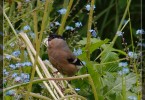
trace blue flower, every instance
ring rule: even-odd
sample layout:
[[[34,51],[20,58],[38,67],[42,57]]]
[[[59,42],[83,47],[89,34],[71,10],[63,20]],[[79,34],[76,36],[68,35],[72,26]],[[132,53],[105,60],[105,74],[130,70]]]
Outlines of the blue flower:
[[[136,34],[144,34],[144,30],[142,29],[138,29],[136,32]]]
[[[90,11],[91,7],[92,6],[88,4],[85,6],[87,11]],[[93,9],[94,10],[96,8],[94,4]]]
[[[22,82],[22,78],[18,76],[16,77],[15,78],[15,82]]]
[[[120,62],[119,65],[119,67],[126,67],[128,65],[127,62]]]
[[[88,31],[91,32],[92,36],[95,37],[97,36],[97,34],[95,30],[92,29]]]
[[[31,30],[30,26],[28,25],[27,25],[23,27],[23,30],[26,31]]]
[[[35,33],[34,32],[29,32],[28,35],[32,36],[30,37],[34,39],[35,37]]]
[[[58,10],[59,13],[63,15],[64,14],[65,14],[67,10],[65,8],[61,8],[63,9]]]
[[[18,68],[22,66],[22,63],[17,63],[16,66]]]
[[[79,88],[75,88],[76,91],[80,91],[80,89]]]
[[[4,57],[8,60],[11,60],[11,56],[10,55],[6,55],[6,57]]]
[[[13,73],[12,76],[12,78],[14,78],[19,75],[17,73]]]
[[[13,56],[18,57],[20,55],[20,51],[18,49],[16,52],[15,50],[12,54]]]
[[[119,31],[118,30],[116,34],[119,36],[122,36],[123,34],[123,32]]]
[[[82,50],[80,48],[77,50],[74,48],[73,54],[76,56],[78,56],[82,54]]]
[[[132,51],[128,52],[128,56],[131,58],[137,59],[137,54],[134,52],[130,52]]]
[[[21,65],[26,66],[32,66],[32,63],[30,62],[25,62]]]
[[[10,75],[8,74],[10,73],[5,70],[7,69],[3,69],[3,74],[6,76]]]
[[[76,22],[75,25],[75,27],[79,27],[78,28],[82,26],[82,23],[80,22]]]
[[[137,97],[135,96],[129,96],[128,99],[131,100],[137,100]]]
[[[64,29],[69,30],[73,31],[74,29],[74,28],[70,26],[65,26],[67,27]]]
[[[10,64],[9,67],[13,69],[16,69],[16,66],[14,64]]]
[[[57,21],[53,23],[56,25],[54,26],[59,26],[61,24]]]
[[[119,74],[120,75],[121,75],[129,73],[129,69],[127,67],[123,67],[123,69],[117,73]]]
[[[14,96],[16,93],[16,91],[14,90],[10,90],[6,92],[6,95],[10,96]]]
[[[25,73],[21,73],[20,77],[22,78],[23,82],[29,82],[30,76],[29,74]]]

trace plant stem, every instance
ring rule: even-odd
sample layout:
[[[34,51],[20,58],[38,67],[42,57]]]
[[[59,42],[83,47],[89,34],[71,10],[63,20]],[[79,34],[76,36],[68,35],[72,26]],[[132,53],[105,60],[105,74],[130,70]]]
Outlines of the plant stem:
[[[95,86],[93,81],[90,75],[88,77],[90,85],[92,86],[92,89],[94,94],[95,100],[98,100],[98,98]]]
[[[36,41],[36,53],[37,51],[35,58],[35,62],[33,66],[31,75],[30,82],[27,88],[28,90],[26,94],[26,96],[25,100],[28,100],[29,99],[29,95],[32,88],[32,81],[34,78],[35,73],[36,69],[36,66],[38,61],[38,57],[40,49],[40,44],[42,39],[43,31],[45,27],[46,17],[47,19],[47,15],[48,11],[47,13],[48,5],[48,3],[51,1],[47,0],[45,6],[45,8],[42,22],[40,34],[40,38]],[[37,24],[35,21],[36,19],[34,16],[34,24]],[[36,25],[34,25],[34,28],[37,28]],[[36,33],[37,36],[35,37],[38,37],[37,31]],[[34,29],[36,32],[37,30],[38,29]]]
[[[17,39],[18,39],[18,35],[15,30],[12,24],[9,19],[5,13],[5,11],[3,11],[3,14],[10,26]]]
[[[85,78],[89,76],[89,74],[85,74],[85,75],[76,76],[72,77],[60,78],[47,78],[37,79],[32,81],[33,85],[35,83],[39,83],[43,81],[55,80],[59,81],[68,80],[73,80],[81,78]],[[4,92],[8,91],[8,90],[22,86],[28,85],[30,82],[25,82],[27,83],[24,83],[16,85],[3,89]]]
[[[90,75],[91,74],[87,74],[83,75],[71,77],[61,78],[46,78],[34,80],[32,81],[33,85],[35,83],[39,83],[43,81],[58,80],[56,81],[69,80],[73,80],[83,78],[88,78],[91,86],[94,94],[95,100],[98,100],[98,98],[96,90],[92,79]],[[4,89],[3,91],[5,92],[11,89],[16,88],[22,86],[24,86],[30,84],[30,82],[25,83],[21,84],[20,84],[9,87]]]
[[[87,38],[86,51],[86,56],[89,61],[90,58],[90,52],[91,38],[91,32],[88,30],[91,30],[92,23],[93,19],[93,15],[94,5],[95,0],[92,0],[91,3],[91,7],[89,15],[88,25],[87,34]]]
[[[61,22],[61,26],[59,27],[58,34],[61,35],[63,34],[65,24],[70,12],[70,10],[72,6],[74,0],[70,0],[69,5],[68,5],[66,13],[63,17]]]
[[[57,100],[65,100],[65,99],[67,100],[70,99],[71,97],[74,98],[75,100],[77,100],[76,98],[73,97],[77,97],[77,98],[80,98],[81,100],[87,100],[87,99],[79,95],[68,95],[68,96],[63,97]],[[79,99],[78,100],[79,100]]]
[[[113,42],[109,42],[111,43],[100,53],[94,61],[98,59],[102,54],[108,50],[108,48],[113,46],[118,36],[117,34],[116,34],[112,41]],[[117,30],[117,32],[121,30],[121,26],[124,24],[122,24],[127,14],[127,12],[131,2],[131,0],[129,0],[129,1],[125,10],[124,14],[122,18],[119,26]],[[125,23],[125,25],[126,25],[126,24]]]

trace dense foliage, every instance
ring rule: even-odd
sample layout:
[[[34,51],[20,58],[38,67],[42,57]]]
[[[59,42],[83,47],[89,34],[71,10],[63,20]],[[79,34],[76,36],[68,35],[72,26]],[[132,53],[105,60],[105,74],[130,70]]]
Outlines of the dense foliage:
[[[70,87],[66,85],[67,83],[62,84],[58,82],[57,84],[64,96],[56,96],[57,99],[60,99],[57,97],[62,97],[73,94],[77,94],[84,97],[88,100],[97,100],[96,97],[100,100],[141,100],[141,89],[142,59],[142,51],[141,49],[145,47],[145,45],[142,40],[142,35],[144,35],[144,31],[141,27],[140,1],[134,0],[67,0],[6,0],[4,3],[4,67],[3,71],[4,77],[4,96],[5,100],[16,99],[24,99],[27,92],[25,91],[31,91],[32,94],[29,94],[31,99],[41,98],[41,96],[45,96],[43,99],[47,97],[53,100],[54,98],[53,93],[56,95],[58,91],[54,90],[51,94],[46,88],[46,84],[51,87],[51,83],[47,83],[45,84],[41,81],[32,85],[32,81],[40,78],[38,71],[35,73],[36,64],[38,66],[39,70],[43,77],[44,78],[49,78],[45,74],[44,70],[40,68],[39,61],[37,61],[38,54],[42,60],[45,64],[45,67],[48,64],[47,68],[50,73],[53,74],[52,68],[49,68],[47,49],[45,39],[52,33],[63,35],[69,46],[75,55],[80,59],[81,59],[85,66],[77,74],[77,76],[88,74],[86,72],[86,66],[93,81],[95,87],[96,95],[92,89],[92,82],[86,78],[81,78],[70,81],[69,82]],[[31,51],[33,52],[32,48],[29,48],[29,44],[32,44],[36,52],[37,52],[34,57],[35,63],[32,59]],[[24,35],[25,33],[30,40],[29,42]],[[59,76],[51,75],[58,78],[62,77],[61,75]]]

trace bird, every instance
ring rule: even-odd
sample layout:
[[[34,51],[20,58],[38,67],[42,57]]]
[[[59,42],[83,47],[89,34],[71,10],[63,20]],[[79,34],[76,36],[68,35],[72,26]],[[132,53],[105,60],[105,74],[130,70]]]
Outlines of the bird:
[[[74,76],[78,71],[81,67],[79,66],[84,66],[80,59],[77,58],[70,49],[68,45],[64,39],[61,35],[54,34],[50,34],[48,38],[48,57],[50,62],[58,71],[59,72],[64,75],[70,76]]]

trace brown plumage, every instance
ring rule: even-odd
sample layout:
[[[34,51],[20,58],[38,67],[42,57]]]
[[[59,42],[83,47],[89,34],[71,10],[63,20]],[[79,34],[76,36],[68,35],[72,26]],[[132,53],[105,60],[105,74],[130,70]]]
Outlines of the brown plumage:
[[[75,75],[75,74],[79,69],[78,70],[77,65],[81,65],[82,64],[80,60],[75,56],[69,48],[66,42],[61,36],[57,35],[50,35],[48,39],[48,54],[49,60],[54,67],[61,73],[68,76],[71,76]]]

